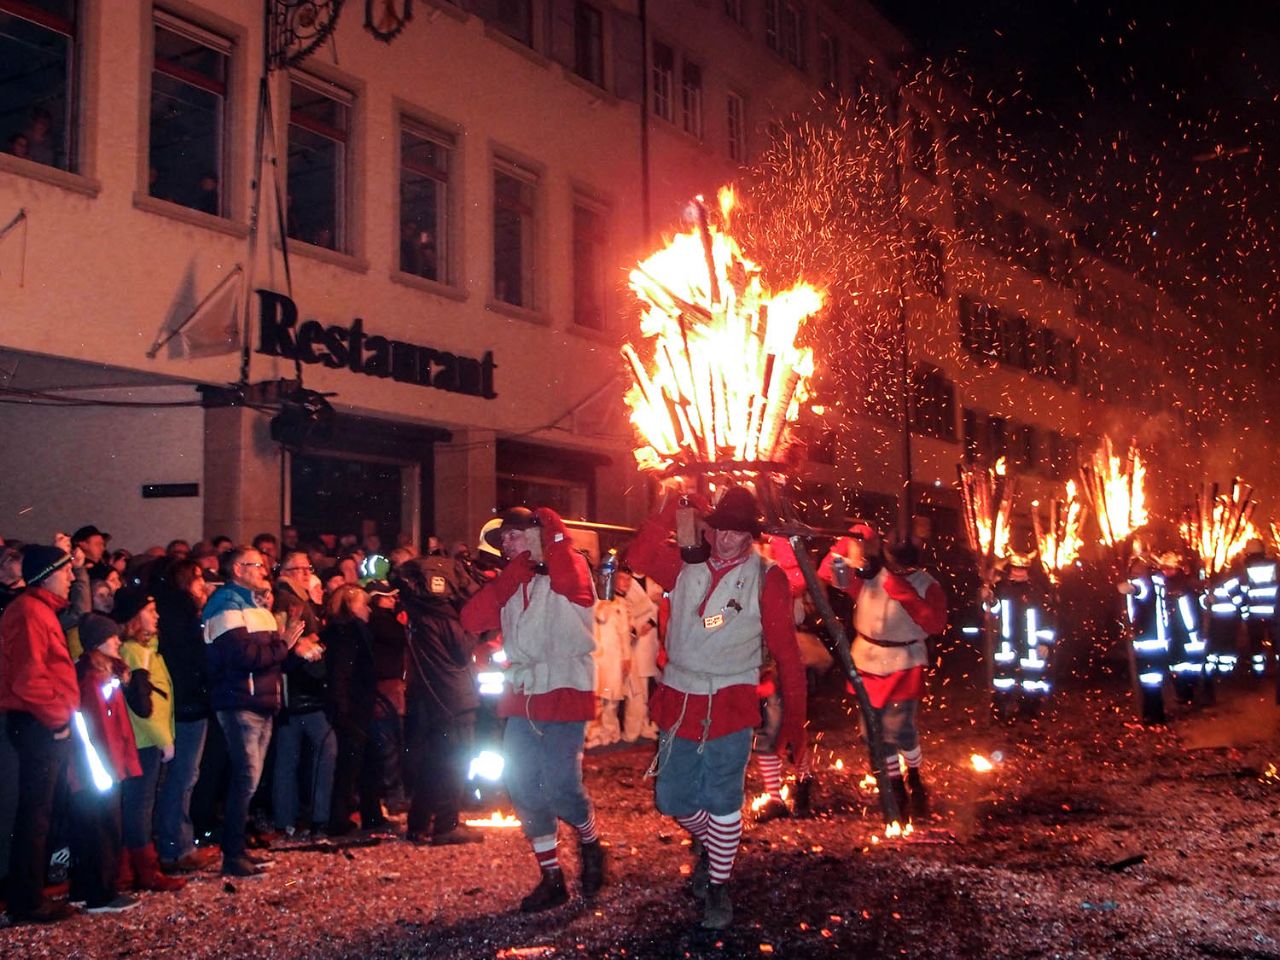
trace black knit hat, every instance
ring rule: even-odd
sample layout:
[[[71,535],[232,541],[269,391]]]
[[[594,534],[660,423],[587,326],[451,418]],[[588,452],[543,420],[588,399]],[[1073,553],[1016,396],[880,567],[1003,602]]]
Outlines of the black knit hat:
[[[22,578],[28,585],[37,584],[59,568],[71,562],[71,556],[59,547],[47,545],[29,544],[23,548],[22,565]]]
[[[126,624],[150,604],[154,599],[147,590],[139,586],[123,586],[115,592],[111,617],[118,624]]]
[[[83,614],[79,622],[79,637],[82,648],[86,652],[96,649],[112,637],[120,635],[120,625],[111,618],[103,614],[95,612]]]

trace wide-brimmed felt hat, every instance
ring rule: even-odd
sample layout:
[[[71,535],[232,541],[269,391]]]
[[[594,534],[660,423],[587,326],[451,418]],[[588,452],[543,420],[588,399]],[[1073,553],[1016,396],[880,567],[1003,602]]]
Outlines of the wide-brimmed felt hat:
[[[757,537],[761,531],[760,512],[755,498],[747,488],[739,486],[731,488],[725,492],[715,509],[705,517],[705,524],[714,529],[747,532]]]
[[[512,507],[498,515],[501,524],[492,527],[487,524],[482,534],[484,542],[501,551],[501,539],[503,531],[510,529],[522,530],[532,528],[538,524],[534,512],[524,507]]]

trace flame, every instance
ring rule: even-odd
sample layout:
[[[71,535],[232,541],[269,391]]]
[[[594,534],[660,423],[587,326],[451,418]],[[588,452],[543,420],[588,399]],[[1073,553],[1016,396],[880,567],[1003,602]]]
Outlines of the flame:
[[[980,773],[987,773],[994,770],[994,764],[984,756],[974,752],[969,759],[974,770]]]
[[[1179,531],[1185,545],[1200,558],[1200,573],[1209,578],[1228,566],[1243,553],[1249,539],[1261,538],[1260,532],[1251,519],[1255,504],[1251,498],[1252,488],[1235,477],[1230,494],[1219,493],[1217,484],[1202,484],[1201,495],[1196,504],[1186,509],[1179,524]]]
[[[989,580],[994,576],[994,560],[1008,556],[1010,548],[1011,516],[1016,485],[1015,478],[1008,476],[1005,458],[1001,457],[992,468],[985,470],[975,466],[958,465],[959,482],[965,521],[965,527],[970,547],[978,557],[984,579]]]
[[[521,821],[514,816],[506,816],[496,809],[488,818],[478,819],[467,819],[464,823],[468,826],[494,828],[517,828],[522,825]]]
[[[1035,536],[1039,557],[1051,580],[1056,583],[1060,572],[1075,562],[1083,545],[1082,528],[1087,509],[1077,495],[1075,481],[1067,480],[1065,487],[1065,498],[1049,500],[1049,515],[1046,522],[1042,522],[1038,502],[1033,502],[1032,516]]]
[[[1109,547],[1114,548],[1148,522],[1148,516],[1145,501],[1145,465],[1136,446],[1132,441],[1125,456],[1116,456],[1110,436],[1105,436],[1089,462],[1081,468],[1082,492],[1097,519],[1102,543]]]
[[[866,792],[878,792],[878,782],[873,773],[865,773],[859,782],[858,786],[861,791]]]
[[[769,802],[770,798],[769,793],[764,793],[752,799],[750,806],[751,812],[756,812],[763,808]],[[784,784],[780,792],[781,797],[784,802],[789,799],[789,785]]]
[[[679,235],[632,270],[629,283],[642,304],[640,335],[651,346],[652,360],[646,364],[632,343],[621,348],[634,382],[625,396],[640,442],[634,453],[641,470],[659,471],[679,462],[755,461],[776,459],[790,442],[789,425],[798,419],[814,370],[813,350],[795,344],[803,323],[821,309],[825,296],[806,282],[775,294],[763,287],[759,266],[746,258],[727,228],[735,197],[727,188],[719,193],[724,230],[709,221],[700,200],[695,209],[700,225]]]
[[[883,840],[905,839],[914,833],[914,828],[912,823],[908,822],[904,825],[899,821],[895,820],[886,826],[883,835]],[[874,844],[880,842],[882,838],[881,835],[873,834],[870,841]]]
[[[832,765],[832,769],[840,771],[844,769],[844,761],[840,758],[836,758]]]

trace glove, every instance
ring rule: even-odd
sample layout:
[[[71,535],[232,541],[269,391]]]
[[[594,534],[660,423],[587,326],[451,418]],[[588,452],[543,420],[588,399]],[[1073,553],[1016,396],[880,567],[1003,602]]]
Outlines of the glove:
[[[541,531],[542,543],[544,553],[556,543],[562,541],[568,536],[568,531],[561,517],[552,509],[545,507],[540,507],[533,511]]]
[[[498,594],[498,601],[500,606],[513,596],[521,586],[530,582],[535,574],[535,566],[530,553],[526,551],[509,560],[494,582],[494,586]]]

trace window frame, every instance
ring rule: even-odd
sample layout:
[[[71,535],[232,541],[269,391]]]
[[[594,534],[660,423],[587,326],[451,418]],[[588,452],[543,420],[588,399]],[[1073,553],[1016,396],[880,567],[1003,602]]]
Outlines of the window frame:
[[[726,131],[727,151],[730,159],[740,164],[747,163],[747,143],[746,98],[735,90],[729,89],[726,94]],[[733,106],[737,103],[737,116],[735,121]]]
[[[654,116],[671,123],[675,123],[676,66],[677,62],[675,47],[653,38],[650,45],[650,110]],[[664,69],[659,62],[659,50],[669,57],[669,66]]]
[[[705,129],[705,97],[704,72],[701,65],[685,57],[681,57],[680,68],[680,85],[681,129],[686,133],[701,141],[704,137]],[[689,83],[692,70],[696,84]]]
[[[605,333],[609,328],[609,312],[610,304],[609,289],[605,274],[605,264],[608,258],[610,231],[611,209],[608,203],[597,196],[575,188],[572,192],[570,205],[571,289],[572,306],[570,320],[572,330]],[[578,226],[577,214],[579,210],[589,213],[595,220],[596,231],[593,247],[595,262],[599,318],[597,324],[583,322],[579,315]]]
[[[457,293],[461,288],[463,260],[458,254],[462,247],[464,223],[460,214],[461,208],[463,160],[462,156],[463,136],[460,128],[440,118],[431,116],[397,99],[392,102],[396,113],[395,140],[397,147],[393,154],[394,178],[397,194],[402,190],[404,165],[403,135],[407,131],[421,139],[434,141],[449,151],[450,164],[444,172],[445,199],[443,206],[444,227],[442,244],[437,246],[437,279],[403,271],[399,253],[400,233],[403,215],[402,200],[397,195],[397,213],[392,226],[393,278],[444,288]],[[424,169],[415,171],[427,176],[433,175]]]
[[[0,0],[0,12],[67,38],[65,102],[66,108],[62,129],[65,167],[24,158],[12,158],[25,168],[20,172],[27,173],[26,163],[42,171],[57,171],[46,179],[61,183],[61,177],[70,177],[80,181],[88,176],[91,153],[85,116],[86,89],[90,81],[87,59],[88,53],[85,37],[86,13],[84,0],[71,0],[72,17],[69,19],[18,0]],[[0,153],[6,160],[13,155],[6,153]],[[39,104],[28,104],[29,110]]]
[[[295,125],[311,134],[332,140],[341,145],[341,174],[335,181],[339,196],[334,198],[334,246],[328,247],[293,235],[286,211],[286,231],[291,242],[345,257],[355,257],[357,248],[357,223],[355,197],[357,191],[356,142],[357,110],[361,91],[314,73],[292,69],[284,77],[287,107],[284,134],[284,190],[286,197],[292,189],[289,184],[289,159],[290,131]],[[317,119],[293,113],[293,87],[295,83],[344,107],[346,111],[346,129],[342,130]]]
[[[573,37],[574,56],[572,73],[580,79],[602,89],[606,88],[606,35],[605,12],[601,7],[586,0],[574,0]],[[591,72],[584,72],[582,57],[584,50],[580,28],[583,21],[583,14],[589,12],[594,15],[596,29],[594,51],[595,60],[591,65]]]
[[[543,293],[539,277],[541,259],[539,251],[544,173],[536,166],[504,152],[494,152],[489,165],[490,213],[490,266],[489,302],[502,308],[533,313],[539,312]],[[499,208],[515,211],[528,218],[527,244],[522,241],[521,258],[521,273],[522,295],[519,303],[499,297],[497,290],[498,273],[497,252],[497,216]],[[533,191],[528,204],[517,204],[499,197],[497,189],[497,178],[499,174],[519,181]]]

